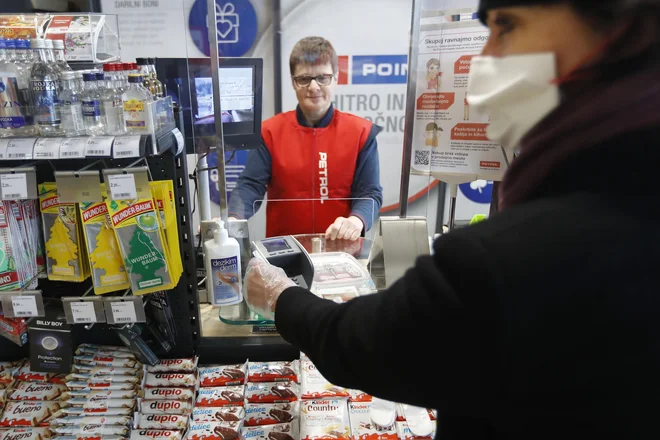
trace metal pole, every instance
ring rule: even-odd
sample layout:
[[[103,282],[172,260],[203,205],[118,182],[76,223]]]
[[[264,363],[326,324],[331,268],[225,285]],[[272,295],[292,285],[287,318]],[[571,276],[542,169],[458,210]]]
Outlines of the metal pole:
[[[206,157],[202,157],[199,161],[198,166],[197,180],[198,190],[198,198],[200,221],[211,220],[212,216],[211,211],[209,174],[208,169],[208,165]]]
[[[226,186],[225,165],[225,154],[223,130],[219,71],[219,55],[217,30],[214,0],[207,0],[207,21],[210,49],[210,56],[213,92],[215,135],[216,140],[215,144],[216,148],[220,210],[220,217],[227,225],[228,221],[228,212]]]
[[[408,59],[408,67],[406,104],[403,153],[402,158],[402,166],[400,192],[400,218],[407,218],[411,164],[412,156],[413,131],[415,123],[416,93],[416,70],[418,62],[420,26],[422,4],[422,0],[413,0],[412,5],[411,32]]]
[[[281,42],[281,4],[280,0],[273,0],[273,7],[272,11],[273,15],[273,43],[274,65],[273,79],[274,83],[274,109],[276,115],[282,112],[282,62],[281,57],[282,53]]]

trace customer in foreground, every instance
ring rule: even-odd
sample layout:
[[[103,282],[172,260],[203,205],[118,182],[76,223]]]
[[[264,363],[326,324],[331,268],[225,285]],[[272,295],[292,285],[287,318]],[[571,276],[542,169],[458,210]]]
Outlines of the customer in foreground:
[[[253,259],[246,275],[247,301],[254,310],[273,315],[279,334],[306,354],[330,382],[364,391],[389,400],[439,409],[438,439],[645,439],[660,438],[660,243],[660,200],[656,180],[660,155],[660,0],[481,0],[479,16],[492,32],[481,56],[472,60],[467,100],[471,106],[490,115],[489,137],[502,144],[509,155],[519,149],[499,187],[499,211],[486,221],[447,233],[434,242],[434,255],[419,258],[403,278],[383,292],[336,305],[290,283],[281,270]]]

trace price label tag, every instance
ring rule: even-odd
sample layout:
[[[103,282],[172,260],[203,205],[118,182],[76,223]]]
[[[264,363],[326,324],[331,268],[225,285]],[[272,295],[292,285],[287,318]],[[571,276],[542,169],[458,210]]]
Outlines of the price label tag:
[[[7,157],[7,149],[10,139],[0,139],[0,159],[6,159]]]
[[[33,159],[33,149],[37,138],[16,138],[9,141],[6,152],[7,152],[7,159]]]
[[[111,156],[112,147],[114,136],[96,136],[87,138],[87,142],[85,150],[85,156],[90,157],[94,156],[109,157]]]
[[[140,143],[141,135],[130,135],[128,136],[120,136],[116,137],[113,146],[113,158],[123,158],[140,157]]]
[[[115,323],[132,323],[137,321],[134,302],[111,302],[111,309],[112,313]]]
[[[70,304],[74,323],[93,323],[97,322],[94,306],[93,302],[76,301],[72,301]]]
[[[137,199],[137,192],[134,175],[129,173],[128,174],[110,175],[108,176],[111,194],[111,198],[114,200],[120,200]]]
[[[65,138],[62,142],[60,148],[59,159],[79,158],[85,158],[85,150],[87,143],[88,138],[82,137],[76,138]]]
[[[59,158],[59,153],[63,138],[39,138],[36,143],[34,147],[34,159],[55,159]]]
[[[23,296],[12,296],[11,299],[15,317],[30,317],[37,316],[38,314],[37,306],[35,297],[31,295],[27,295]]]
[[[3,200],[19,200],[28,198],[27,182],[26,173],[16,173],[14,174],[0,174],[0,195]]]

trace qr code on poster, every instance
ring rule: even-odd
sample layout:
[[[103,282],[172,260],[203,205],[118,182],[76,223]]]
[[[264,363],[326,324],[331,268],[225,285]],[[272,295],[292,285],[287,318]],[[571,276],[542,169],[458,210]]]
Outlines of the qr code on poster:
[[[414,161],[414,165],[421,165],[428,166],[430,163],[430,151],[415,151]]]

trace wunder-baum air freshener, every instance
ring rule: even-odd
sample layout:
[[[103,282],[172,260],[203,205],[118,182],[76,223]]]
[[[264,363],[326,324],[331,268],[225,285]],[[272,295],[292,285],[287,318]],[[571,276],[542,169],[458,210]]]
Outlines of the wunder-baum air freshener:
[[[174,285],[177,285],[183,270],[179,245],[178,228],[173,196],[174,190],[172,181],[154,181],[150,183],[151,191],[156,203],[160,215],[161,225],[166,244],[167,253],[169,257],[172,281]]]
[[[107,199],[106,203],[112,224],[116,234],[134,295],[140,295],[173,288],[173,286],[164,245],[164,241],[160,223],[153,199],[119,200],[111,200]]]
[[[46,252],[47,272],[48,278],[52,280],[73,281],[79,282],[85,280],[89,274],[89,269],[85,246],[82,239],[81,224],[78,214],[78,210],[75,203],[59,203],[55,183],[44,183],[39,186],[39,194]]]
[[[130,285],[115,233],[110,224],[106,202],[105,186],[101,185],[103,201],[80,203],[80,208],[87,251],[89,258],[91,273],[95,294],[99,295],[105,293],[128,289]]]

